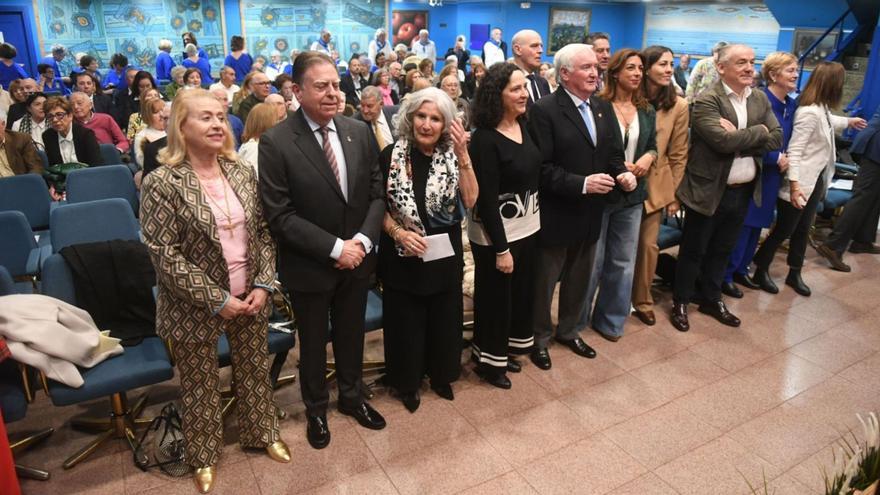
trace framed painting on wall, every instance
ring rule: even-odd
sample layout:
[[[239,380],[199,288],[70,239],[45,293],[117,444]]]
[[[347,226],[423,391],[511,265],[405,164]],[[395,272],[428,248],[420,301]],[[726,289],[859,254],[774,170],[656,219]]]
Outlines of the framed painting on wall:
[[[838,34],[836,31],[828,34],[814,50],[809,54],[804,63],[804,69],[811,70],[820,62],[833,52],[836,46]],[[792,52],[799,60],[801,56],[825,31],[822,30],[795,29],[793,40]]]
[[[548,47],[547,54],[552,55],[561,48],[566,45],[572,43],[583,43],[585,38],[589,31],[589,27],[591,18],[591,10],[587,8],[558,8],[552,7],[550,11],[548,30]]]
[[[392,44],[395,46],[401,42],[409,48],[413,41],[418,38],[418,34],[421,29],[427,29],[428,23],[428,11],[424,10],[392,10]]]

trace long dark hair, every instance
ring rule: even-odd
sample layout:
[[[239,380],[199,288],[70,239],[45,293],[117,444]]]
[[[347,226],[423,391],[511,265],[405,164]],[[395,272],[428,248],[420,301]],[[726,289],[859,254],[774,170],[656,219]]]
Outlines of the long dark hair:
[[[642,50],[642,54],[645,64],[645,76],[643,80],[643,86],[645,89],[645,96],[657,111],[667,111],[671,109],[675,106],[677,99],[677,95],[672,81],[666,87],[660,87],[655,97],[651,100],[651,95],[649,89],[649,79],[647,75],[653,65],[655,65],[666,52],[673,54],[672,50],[668,47],[657,45],[653,45]]]
[[[508,84],[513,73],[522,69],[511,63],[506,62],[493,64],[487,71],[476,92],[472,106],[472,121],[477,128],[494,129],[502,119],[504,111],[503,97],[502,93]]]
[[[638,57],[643,65],[642,83],[639,88],[635,89],[631,97],[631,101],[637,109],[647,110],[648,103],[643,94],[644,82],[645,77],[644,72],[645,61],[643,55],[634,49],[625,48],[616,52],[611,58],[609,62],[608,68],[605,72],[605,86],[599,95],[602,98],[608,101],[613,101],[619,83],[615,77],[624,69],[628,60],[633,57]]]

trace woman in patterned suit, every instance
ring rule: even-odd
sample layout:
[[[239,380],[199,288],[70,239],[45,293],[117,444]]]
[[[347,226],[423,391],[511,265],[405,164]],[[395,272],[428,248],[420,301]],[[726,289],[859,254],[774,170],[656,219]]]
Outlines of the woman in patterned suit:
[[[233,375],[239,407],[240,444],[244,447],[265,449],[271,458],[280,462],[290,462],[289,450],[280,438],[270,384],[267,348],[267,302],[275,274],[275,249],[262,213],[253,168],[237,159],[226,119],[226,109],[206,91],[197,88],[178,95],[171,114],[166,147],[160,151],[159,159],[164,165],[144,179],[142,205],[142,230],[158,277],[157,333],[169,341],[180,375],[182,391],[182,426],[186,444],[186,460],[195,470],[195,482],[201,493],[210,491],[216,476],[216,465],[223,446],[219,375],[216,352],[219,336],[225,331],[231,347]]]

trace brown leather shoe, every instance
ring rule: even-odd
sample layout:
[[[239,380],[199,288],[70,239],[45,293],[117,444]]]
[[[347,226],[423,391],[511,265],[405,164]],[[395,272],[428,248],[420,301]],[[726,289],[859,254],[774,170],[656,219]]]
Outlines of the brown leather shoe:
[[[849,251],[856,254],[862,253],[873,254],[880,254],[880,247],[873,243],[860,243],[855,241],[850,244]]]
[[[824,244],[817,246],[816,251],[831,264],[831,268],[837,271],[846,272],[851,272],[851,267],[845,263],[843,261],[839,253]]]
[[[645,311],[633,310],[632,314],[637,317],[640,321],[646,325],[652,326],[656,324],[656,319],[653,310],[649,310]]]
[[[690,330],[687,312],[687,304],[681,303],[673,303],[673,307],[671,317],[670,319],[673,326],[678,330],[682,332],[686,332]]]

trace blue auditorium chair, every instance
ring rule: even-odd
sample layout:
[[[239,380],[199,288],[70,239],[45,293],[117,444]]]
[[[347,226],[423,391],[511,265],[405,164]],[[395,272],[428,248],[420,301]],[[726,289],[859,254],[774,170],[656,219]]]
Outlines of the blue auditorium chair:
[[[110,198],[122,198],[129,203],[134,214],[137,218],[139,210],[139,200],[133,177],[129,168],[124,165],[108,165],[106,166],[74,170],[68,174],[66,183],[67,195],[67,203],[71,204]]]
[[[31,280],[16,284],[16,293],[30,293],[37,288],[36,281],[39,271],[41,252],[25,216],[21,211],[1,211],[0,219],[0,265],[6,267],[13,278],[19,279],[27,277]]]
[[[100,147],[101,154],[103,158],[103,165],[119,165],[123,163],[119,150],[112,144],[103,143],[99,145]]]
[[[23,174],[10,177],[0,178],[0,211],[16,210],[23,212],[33,231],[45,236],[44,230],[49,228],[50,212],[53,204],[46,182],[39,174]]]
[[[139,225],[128,202],[120,197],[59,206],[52,211],[50,232],[52,252],[56,253],[66,246],[83,243],[116,240],[140,240]]]

